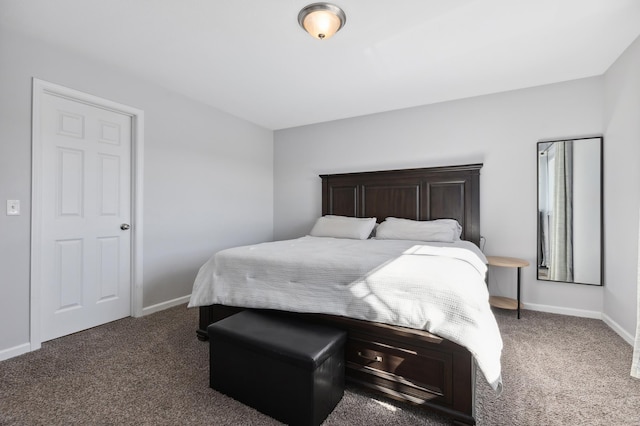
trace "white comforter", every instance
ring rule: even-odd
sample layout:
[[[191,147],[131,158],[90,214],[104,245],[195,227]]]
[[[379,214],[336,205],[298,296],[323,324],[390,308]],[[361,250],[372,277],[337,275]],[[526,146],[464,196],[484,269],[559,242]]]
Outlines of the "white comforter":
[[[501,390],[501,361],[502,340],[488,301],[488,291],[485,283],[486,259],[474,244],[464,241],[453,243],[432,243],[398,240],[355,240],[306,236],[298,239],[239,247],[220,251],[201,267],[195,281],[189,307],[218,304],[299,312],[325,313],[425,330],[464,346],[471,352],[489,384],[496,390]]]

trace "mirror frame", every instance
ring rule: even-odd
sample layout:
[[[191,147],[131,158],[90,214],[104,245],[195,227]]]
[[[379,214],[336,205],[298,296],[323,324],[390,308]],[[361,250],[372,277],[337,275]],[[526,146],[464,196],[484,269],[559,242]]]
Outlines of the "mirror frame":
[[[536,202],[537,210],[536,214],[537,232],[536,238],[537,242],[536,253],[536,279],[540,281],[549,282],[553,283],[558,282],[596,286],[604,286],[605,271],[604,254],[604,166],[603,135],[592,136],[538,141],[536,145],[536,175],[537,197]],[[576,281],[571,281],[553,280],[540,277],[540,266],[541,261],[540,254],[541,241],[540,200],[540,145],[556,142],[564,142],[568,141],[577,142],[586,140],[598,139],[599,150],[600,156],[599,160],[600,174],[599,187],[600,207],[600,219],[599,228],[600,242],[599,246],[600,252],[599,260],[600,264],[600,272],[599,283],[588,283]]]

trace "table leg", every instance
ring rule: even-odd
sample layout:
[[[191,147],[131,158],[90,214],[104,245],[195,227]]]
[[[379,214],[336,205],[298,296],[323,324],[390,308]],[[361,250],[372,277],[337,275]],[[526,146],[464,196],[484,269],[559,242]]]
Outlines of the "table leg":
[[[517,269],[517,318],[520,319],[520,285],[521,273],[521,269],[519,266]]]

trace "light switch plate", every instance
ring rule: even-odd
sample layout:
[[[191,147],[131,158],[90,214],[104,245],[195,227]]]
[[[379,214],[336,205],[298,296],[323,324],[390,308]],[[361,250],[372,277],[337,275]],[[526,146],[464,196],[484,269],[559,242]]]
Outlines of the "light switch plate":
[[[6,214],[10,216],[13,215],[20,215],[20,200],[7,200],[7,212]]]

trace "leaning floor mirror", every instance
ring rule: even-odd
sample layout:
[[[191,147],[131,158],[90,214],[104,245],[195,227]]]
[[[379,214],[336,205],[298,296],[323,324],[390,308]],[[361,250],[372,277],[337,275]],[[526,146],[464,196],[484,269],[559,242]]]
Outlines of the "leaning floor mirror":
[[[602,137],[585,138],[537,142],[538,170],[538,199],[537,276],[538,280],[598,285],[603,285],[603,222]]]

